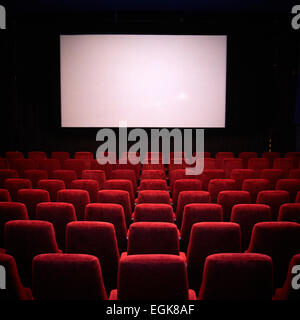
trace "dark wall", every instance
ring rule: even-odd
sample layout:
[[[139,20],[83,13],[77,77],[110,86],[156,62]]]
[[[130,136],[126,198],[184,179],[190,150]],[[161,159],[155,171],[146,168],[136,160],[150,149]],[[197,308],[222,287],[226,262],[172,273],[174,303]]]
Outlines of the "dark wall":
[[[1,97],[1,154],[8,150],[21,150],[25,152],[33,150],[44,150],[48,152],[55,150],[64,150],[72,152],[83,150],[95,152],[99,144],[96,140],[97,128],[60,128],[60,81],[59,58],[59,33],[109,33],[224,34],[228,34],[227,96],[226,129],[205,129],[205,149],[212,152],[223,151],[268,151],[270,137],[272,141],[272,149],[284,152],[296,149],[296,130],[294,120],[299,49],[299,33],[291,29],[289,16],[273,15],[207,14],[183,12],[122,12],[101,12],[103,13],[67,14],[12,15],[8,17],[7,30],[0,32]]]

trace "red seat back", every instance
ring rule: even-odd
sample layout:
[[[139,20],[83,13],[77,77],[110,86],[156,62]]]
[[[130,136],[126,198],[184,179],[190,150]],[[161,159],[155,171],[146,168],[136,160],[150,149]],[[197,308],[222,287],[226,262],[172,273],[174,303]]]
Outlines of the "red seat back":
[[[39,189],[20,189],[17,196],[18,202],[24,203],[26,206],[29,218],[32,220],[36,219],[36,205],[42,202],[49,202],[50,200],[49,192],[47,190]]]
[[[189,283],[189,287],[193,289],[197,292],[199,292],[205,260],[210,254],[221,253],[240,252],[241,248],[241,233],[239,225],[235,223],[221,222],[202,222],[198,223],[195,223],[192,227],[189,244],[187,252],[187,259]]]
[[[238,204],[232,207],[231,221],[229,221],[239,224],[241,229],[242,249],[243,251],[247,249],[249,245],[253,228],[255,224],[260,222],[267,221],[271,221],[271,211],[269,205],[259,204]]]
[[[134,222],[168,222],[173,223],[174,221],[174,215],[173,210],[171,205],[167,204],[156,204],[145,203],[141,204],[137,204],[135,208],[133,216],[134,218]]]
[[[70,203],[58,202],[44,202],[46,203],[41,203],[37,205],[36,212],[36,218],[39,220],[51,222],[54,228],[55,234],[59,248],[63,251],[65,251],[66,226],[69,222],[76,221],[77,219],[74,206]]]
[[[83,254],[42,254],[35,257],[33,261],[33,295],[35,300],[103,300],[107,299],[100,264],[98,258],[94,256]]]
[[[257,201],[255,201],[259,204],[265,204],[269,206],[270,206],[273,221],[276,221],[278,216],[280,206],[284,203],[290,202],[289,201],[289,194],[287,191],[281,190],[266,190],[264,191],[260,191],[257,196]]]
[[[120,300],[152,300],[187,300],[189,296],[186,267],[184,261],[181,257],[174,255],[147,254],[145,255],[125,255],[121,257],[118,278],[118,292],[117,290],[116,298]]]
[[[186,252],[190,238],[190,234],[193,224],[200,222],[218,222],[222,221],[222,216],[223,214],[221,206],[217,204],[197,203],[187,204],[184,208],[183,217],[181,228],[181,242],[182,250]]]
[[[62,189],[64,190],[59,190],[57,194],[57,201],[60,202],[65,202],[73,204],[76,212],[77,220],[84,220],[85,209],[86,205],[90,203],[90,199],[88,191],[84,190],[74,189]]]
[[[56,241],[53,225],[50,222],[34,220],[36,221],[26,220],[16,220],[7,222],[5,226],[5,248],[7,253],[13,255],[17,264],[21,279],[23,284],[28,287],[32,287],[32,259],[37,255],[43,253],[58,253],[59,251]]]
[[[86,205],[85,214],[85,220],[90,221],[99,221],[108,222],[113,224],[115,229],[117,240],[120,252],[126,251],[127,245],[127,230],[125,217],[124,212],[123,206],[119,204],[103,203],[95,203]]]
[[[80,221],[76,222],[71,222],[67,225],[66,236],[66,252],[68,253],[87,254],[92,255],[98,258],[101,266],[101,269],[106,291],[109,294],[111,290],[117,288],[117,275],[119,260],[119,253],[115,230],[113,224],[105,222],[93,221]]]
[[[266,255],[260,254],[232,253],[220,253],[211,255],[206,259],[204,268],[203,279],[199,294],[199,299],[202,300],[272,300],[272,259]]]
[[[289,263],[292,257],[300,251],[300,225],[292,222],[263,222],[255,224],[253,231],[250,244],[247,252],[261,253],[269,255],[273,259],[274,275],[274,289],[282,287],[285,279]]]

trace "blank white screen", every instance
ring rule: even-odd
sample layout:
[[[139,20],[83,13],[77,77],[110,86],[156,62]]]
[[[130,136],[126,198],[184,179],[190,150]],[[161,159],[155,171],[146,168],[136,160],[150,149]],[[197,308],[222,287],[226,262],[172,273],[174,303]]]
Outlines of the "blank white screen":
[[[164,35],[62,35],[60,39],[61,57],[61,127],[119,127],[119,121],[126,121],[128,127],[196,127],[200,128],[215,127],[225,127],[226,83],[226,64],[227,40],[226,36]]]

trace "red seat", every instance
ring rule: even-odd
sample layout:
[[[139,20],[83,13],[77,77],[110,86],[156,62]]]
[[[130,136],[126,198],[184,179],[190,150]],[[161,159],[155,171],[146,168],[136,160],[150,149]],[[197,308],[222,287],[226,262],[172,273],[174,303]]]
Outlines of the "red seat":
[[[224,170],[220,169],[205,169],[199,177],[202,183],[202,189],[206,191],[208,190],[208,187],[210,180],[215,179],[223,179],[225,178],[225,174]]]
[[[294,168],[298,168],[300,157],[300,152],[287,152],[284,157],[290,159],[292,159],[293,160]]]
[[[172,171],[177,170],[184,170],[184,172],[186,167],[187,167],[186,163],[183,162],[177,163],[178,162],[174,163],[173,162],[169,164],[168,167],[168,169],[169,175]],[[174,162],[174,159],[173,160]]]
[[[222,206],[223,210],[223,221],[230,221],[232,207],[237,204],[247,204],[251,203],[251,198],[249,192],[245,191],[224,190],[226,191],[222,191],[218,193],[217,203]]]
[[[4,187],[4,183],[6,179],[13,178],[19,178],[19,174],[18,174],[17,170],[11,169],[0,169],[0,187],[2,188]]]
[[[144,190],[139,192],[137,200],[137,204],[146,203],[159,203],[170,204],[171,202],[171,200],[170,195],[168,191],[160,190]]]
[[[68,223],[66,233],[66,253],[87,254],[92,255],[98,258],[101,266],[102,274],[106,291],[109,294],[111,290],[117,288],[117,277],[119,258],[120,258],[114,225],[106,222],[88,221],[83,221],[79,222],[72,222]]]
[[[171,170],[173,171],[169,172],[169,180],[170,190],[173,191],[173,187],[175,183],[176,180],[183,179],[188,179],[191,177],[186,175],[185,169],[177,169],[175,170]]]
[[[218,196],[219,192],[227,190],[236,190],[236,185],[235,180],[231,179],[211,179],[208,186],[208,191],[210,194],[211,198],[211,202],[216,203],[217,201]]]
[[[88,191],[90,199],[90,202],[96,202],[97,200],[97,193],[99,190],[99,185],[97,181],[96,180],[86,179],[81,179],[79,180],[73,180],[71,183],[71,189],[75,189],[84,190]]]
[[[285,203],[289,202],[289,194],[287,191],[279,190],[268,190],[264,191],[260,191],[257,196],[257,201],[255,201],[259,204],[265,204],[269,206],[270,206],[272,216],[272,220],[276,221],[278,216],[279,209],[282,204]]]
[[[69,189],[71,186],[72,181],[78,179],[77,174],[75,170],[54,170],[51,175],[52,180],[53,179],[56,179],[64,181],[65,185],[65,187]]]
[[[4,248],[4,227],[6,222],[13,220],[28,220],[28,215],[26,207],[23,203],[13,202],[0,202],[0,248]]]
[[[34,160],[48,159],[47,158],[47,154],[45,152],[41,151],[31,151],[29,152],[28,153],[28,158]]]
[[[8,190],[4,189],[0,189],[0,202],[6,202],[11,201],[11,198]]]
[[[184,208],[183,217],[181,228],[181,246],[183,251],[186,251],[189,243],[190,234],[193,224],[200,222],[218,222],[222,221],[222,215],[223,215],[221,206],[217,204],[197,203],[187,204]]]
[[[29,219],[33,220],[36,219],[36,205],[42,202],[49,202],[50,200],[49,192],[47,190],[39,189],[21,189],[18,191],[17,198],[18,202],[24,203],[27,209]]]
[[[194,291],[188,289],[187,271],[186,270],[185,260],[178,256],[174,255],[156,254],[134,255],[129,255],[123,254],[120,260],[118,275],[118,289],[112,291],[109,300],[143,300],[147,301],[152,300],[164,300],[168,301],[175,300],[195,300],[196,296]]]
[[[218,254],[213,254],[206,258],[203,275],[203,279],[198,298],[200,300],[272,300],[272,260],[269,256],[261,254],[229,253],[220,253]]]
[[[176,180],[174,186],[172,194],[172,198],[175,209],[177,205],[177,203],[178,197],[181,191],[201,191],[202,189],[202,182],[198,179],[178,179],[180,180]]]
[[[164,179],[166,178],[165,173],[163,170],[143,170],[140,178],[141,180],[148,179]]]
[[[149,179],[145,180],[142,180],[140,183],[139,191],[146,190],[163,190],[167,191],[168,189],[167,184],[165,180],[153,179]]]
[[[217,168],[221,168],[223,159],[228,158],[234,158],[235,156],[233,152],[217,152],[215,156],[217,165]]]
[[[30,159],[16,159],[12,161],[12,163],[11,168],[17,170],[18,173],[20,177],[24,178],[24,171],[27,170],[32,170],[37,169],[37,164],[34,160]]]
[[[47,221],[51,222],[54,228],[56,238],[58,246],[62,251],[66,251],[65,250],[66,227],[69,222],[76,221],[77,219],[75,211],[73,204],[61,202],[44,202],[46,203],[41,203],[37,205],[36,212],[36,217],[38,220]]]
[[[5,153],[5,158],[6,158],[9,165],[10,166],[12,165],[14,160],[17,159],[24,159],[24,154],[22,152],[16,151],[9,151]]]
[[[120,253],[121,252],[126,251],[127,247],[127,230],[126,223],[123,206],[119,204],[103,203],[94,203],[86,205],[85,214],[85,220],[90,221],[98,221],[113,223],[115,230]]]
[[[300,189],[300,179],[281,179],[277,181],[275,188],[277,190],[285,190],[289,192],[290,198],[290,202],[294,202],[296,198],[297,193]]]
[[[144,203],[142,204],[137,204],[134,211],[133,216],[134,223],[135,222],[168,222],[173,223],[175,219],[175,217],[172,206],[168,204],[158,203]]]
[[[128,192],[123,190],[99,190],[98,193],[97,202],[102,203],[107,203],[118,204],[122,205],[124,212],[126,224],[128,226],[131,221],[132,213],[132,209],[130,201],[130,197]]]
[[[270,256],[273,260],[274,274],[274,289],[282,287],[285,279],[289,263],[294,254],[300,253],[300,225],[292,222],[280,222],[262,222],[255,225],[253,230],[249,247],[247,252],[262,253]]]
[[[262,179],[266,179],[269,181],[271,190],[272,189],[274,189],[278,180],[283,178],[284,176],[284,171],[281,169],[264,169],[262,170],[261,170],[259,178]]]
[[[12,201],[17,201],[17,196],[18,190],[23,189],[31,189],[32,187],[31,181],[29,179],[17,178],[9,178],[5,180],[4,184],[4,188],[8,190],[10,194]]]
[[[289,175],[288,178],[293,179],[300,179],[300,169],[292,169],[289,171]]]
[[[165,171],[165,169],[164,164],[160,163],[162,164],[154,164],[148,163],[150,164],[143,164],[142,167],[143,172],[145,170],[160,170]]]
[[[201,222],[199,223],[195,223],[192,227],[189,244],[187,252],[187,259],[189,286],[197,292],[199,292],[205,260],[209,255],[217,253],[226,253],[241,252],[241,232],[238,224],[225,222]]]
[[[62,189],[64,190],[59,190],[57,194],[57,201],[60,202],[64,202],[73,204],[76,212],[77,220],[84,220],[85,209],[86,205],[90,203],[90,199],[88,191],[84,190],[74,189]]]
[[[63,165],[64,161],[70,158],[70,154],[68,152],[58,151],[53,151],[55,152],[51,152],[51,158],[53,159],[57,159],[60,163],[61,167]]]
[[[300,290],[298,289],[294,289],[292,285],[293,282],[296,277],[295,274],[295,269],[298,273],[299,269],[300,261],[300,254],[295,254],[292,258],[289,265],[286,275],[285,281],[282,288],[278,288],[275,293],[274,300],[300,300]],[[297,282],[297,286],[298,288],[298,284]]]
[[[80,179],[82,175],[82,171],[90,169],[90,161],[88,164],[85,160],[77,159],[69,159],[65,160],[62,166],[63,169],[68,170],[74,170],[76,173],[78,178]]]
[[[183,213],[185,205],[192,203],[210,203],[210,196],[209,192],[205,191],[181,191],[179,195],[177,204],[176,213],[176,222],[179,227],[181,226]]]
[[[57,179],[46,179],[44,180],[40,180],[37,185],[37,188],[46,190],[49,192],[50,200],[53,201],[57,201],[57,194],[59,190],[65,189],[65,184],[63,180]]]
[[[283,170],[283,178],[288,178],[289,174],[289,171],[294,168],[294,163],[292,159],[284,158],[275,158],[273,162],[273,168],[275,169],[279,169]]]
[[[114,170],[130,170],[134,171],[135,175],[135,179],[138,180],[140,176],[141,164],[142,163],[135,164],[129,163],[131,162],[124,163],[120,163],[120,160],[118,160],[116,164],[110,164],[111,169],[110,174]],[[108,176],[110,177],[110,175]]]
[[[133,187],[134,193],[136,192],[137,188],[137,183],[136,176],[134,170],[123,170],[117,169],[119,170],[112,170],[109,178],[111,179],[124,180],[131,180]]]
[[[0,169],[8,169],[8,163],[6,159],[0,159]]]
[[[9,160],[14,159],[24,159],[24,154],[22,152],[18,151],[8,151],[6,152],[5,153],[5,158]]]
[[[16,261],[22,282],[25,286],[31,288],[32,284],[32,259],[37,255],[43,253],[59,253],[60,251],[57,245],[53,225],[49,222],[44,221],[18,220],[10,221],[5,224],[5,246],[6,252],[14,257]],[[45,278],[49,278],[47,274]]]
[[[300,224],[300,203],[285,203],[281,205],[279,210],[278,221],[286,221],[295,222]]]
[[[83,170],[82,173],[82,179],[92,179],[97,181],[99,185],[99,189],[103,189],[103,186],[106,180],[106,176],[104,171],[102,170]]]
[[[6,179],[11,178],[19,178],[19,175],[17,171],[13,169],[0,169],[0,187],[2,188],[4,187],[4,183]]]
[[[239,224],[241,229],[242,249],[243,251],[247,249],[249,245],[253,228],[255,224],[260,222],[267,221],[271,221],[271,210],[268,205],[260,204],[238,204],[232,207],[231,221],[229,221]]]
[[[248,163],[249,159],[253,158],[257,158],[258,156],[256,152],[241,152],[238,157],[243,160],[243,164],[244,168],[247,168],[248,167]]]
[[[93,153],[84,151],[78,151],[80,152],[75,152],[74,157],[74,159],[92,160],[94,156],[93,157]]]
[[[235,180],[236,182],[236,188],[239,190],[241,190],[243,182],[246,179],[251,179],[255,178],[255,171],[252,169],[234,169],[231,171],[231,175],[230,178]]]
[[[161,222],[138,222],[130,225],[128,232],[128,242],[127,253],[128,255],[145,254],[167,254],[180,255],[179,244],[179,233],[177,228],[175,224],[171,223]]]
[[[269,169],[270,167],[270,163],[268,159],[264,158],[250,158],[248,161],[248,169],[253,169],[255,172],[255,176],[258,178],[260,175],[261,170],[265,169]]]
[[[225,178],[229,178],[231,177],[231,173],[233,169],[243,169],[243,160],[238,158],[223,158],[221,164],[221,169],[223,169],[225,173]]]
[[[114,179],[110,180],[106,180],[103,186],[103,189],[106,190],[123,190],[128,192],[130,197],[131,205],[132,206],[134,205],[135,199],[133,187],[132,182],[131,180],[121,180]]]
[[[90,169],[93,170],[97,170],[104,171],[105,173],[106,178],[109,177],[111,171],[111,167],[109,163],[103,164],[97,163],[99,162],[95,159],[94,159],[90,161]]]
[[[138,152],[122,152],[120,158],[119,157],[119,162],[123,162],[125,161],[126,163],[133,164],[136,162],[141,163],[141,158],[140,160],[141,154]]]
[[[100,266],[98,258],[94,256],[83,254],[43,254],[36,256],[33,260],[33,295],[35,300],[105,300],[107,299]]]
[[[0,299],[2,302],[10,300],[33,300],[31,291],[29,288],[25,288],[21,282],[19,274],[15,260],[11,255],[4,254],[0,254],[0,267],[3,267],[5,271],[5,282],[6,286],[5,290],[0,290]]]
[[[267,190],[271,189],[270,188],[270,182],[266,179],[247,179],[243,181],[242,190],[244,191],[248,191],[250,194],[252,203],[256,203],[257,195],[260,191]]]
[[[158,163],[162,163],[162,152],[148,152],[145,156],[143,160],[142,158],[142,163],[145,164],[151,163],[155,164]]]
[[[273,165],[274,160],[278,158],[280,158],[281,154],[280,156],[280,152],[265,152],[262,154],[262,158],[268,159],[270,164],[270,167],[274,166]]]
[[[85,163],[86,168],[89,169],[90,169],[90,165],[91,159],[92,161],[94,157],[92,153],[90,152],[85,152],[81,151],[79,152],[75,152],[74,156],[74,160],[75,159],[83,160]]]
[[[38,168],[41,170],[45,170],[48,172],[48,176],[51,176],[53,171],[55,170],[59,170],[61,169],[61,165],[58,159],[42,159],[38,160]]]
[[[33,170],[25,170],[24,173],[24,178],[28,179],[31,181],[33,189],[34,188],[38,187],[37,186],[38,181],[44,179],[48,179],[48,175],[47,171],[43,170],[39,170],[35,169]]]
[[[298,203],[300,202],[300,191],[298,191],[296,195],[296,197],[295,202]]]
[[[216,159],[212,158],[204,158],[204,170],[211,169],[217,169]]]

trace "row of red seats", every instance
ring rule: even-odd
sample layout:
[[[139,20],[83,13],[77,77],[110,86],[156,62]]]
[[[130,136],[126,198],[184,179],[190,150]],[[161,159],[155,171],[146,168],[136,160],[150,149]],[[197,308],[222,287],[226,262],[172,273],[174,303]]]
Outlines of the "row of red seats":
[[[217,152],[215,158],[211,158],[211,154],[205,151],[204,156],[206,161],[206,167],[211,169],[220,168],[230,169],[231,168],[253,168],[258,167],[258,169],[265,168],[270,168],[288,170],[299,167],[300,152],[287,152],[282,159],[280,152],[264,152],[261,158],[258,158],[258,154],[255,152],[241,152],[236,159],[234,152]],[[70,161],[78,164],[75,166],[83,166],[86,170],[91,166],[99,168],[93,154],[90,152],[76,152],[73,159],[70,158],[70,154],[67,152],[51,152],[51,160],[57,160],[60,165],[64,166],[65,161],[74,160],[82,160],[80,161]],[[20,159],[24,159],[23,153],[19,152],[6,152],[6,159],[0,159],[0,168],[13,167]],[[27,166],[31,166],[31,170],[34,162],[36,166],[40,162],[45,165],[47,157],[46,153],[41,151],[37,152],[28,152],[28,160],[34,160],[33,162],[29,161],[27,162]],[[180,164],[175,164],[177,159],[180,163],[184,158],[184,153],[177,153],[171,152],[170,157],[171,163],[169,169],[181,168]],[[163,156],[161,152],[156,155],[154,153],[149,153],[147,159],[157,159],[161,162]],[[145,168],[151,169],[154,164],[145,164]],[[56,161],[52,161],[52,166],[57,167],[58,165]],[[131,159],[129,153],[122,158]],[[154,166],[156,168],[165,168],[160,165]],[[133,166],[134,168],[138,168],[140,166]],[[125,167],[120,164],[121,168]]]
[[[65,160],[62,167],[57,159],[49,159],[39,160],[37,164],[33,159],[19,159],[14,161],[10,168],[0,168],[3,175],[6,171],[7,178],[12,177],[31,178],[35,183],[37,179],[58,178],[63,177],[68,185],[72,179],[79,179],[88,177],[87,171],[103,170],[108,179],[115,179],[117,176],[122,179],[122,177],[129,179],[133,182],[133,187],[135,191],[139,180],[149,179],[164,179],[169,178],[169,183],[171,190],[176,179],[193,178],[202,178],[205,190],[207,188],[209,179],[220,178],[228,178],[235,179],[240,187],[244,179],[260,178],[269,180],[273,188],[278,180],[284,178],[300,178],[300,168],[293,169],[292,159],[275,159],[272,169],[269,166],[268,160],[261,158],[253,158],[249,160],[248,168],[244,169],[242,164],[241,159],[233,159],[227,158],[223,159],[223,165],[218,169],[215,163],[217,160],[208,158],[204,160],[204,170],[202,174],[195,176],[190,176],[185,173],[185,164],[174,164],[172,170],[169,170],[168,177],[162,165],[143,165],[141,174],[141,167],[137,165],[127,164],[113,164],[101,165],[95,160],[89,161],[87,165],[84,160],[76,159]]]
[[[132,186],[135,193],[138,189],[138,179],[135,171],[130,169],[113,169],[108,174],[104,171],[98,170],[86,170],[82,167],[73,166],[68,162],[65,169],[53,170],[53,167],[34,169],[29,169],[25,167],[14,169],[0,169],[0,187],[3,187],[4,180],[8,178],[18,178],[18,177],[30,179],[33,187],[36,187],[38,181],[42,179],[62,179],[69,189],[72,181],[78,179],[94,179],[98,181],[100,190],[106,178],[111,179],[123,179],[132,181]],[[200,179],[202,183],[202,189],[207,191],[210,180],[214,179],[230,179],[235,180],[230,184],[234,184],[234,188],[241,189],[243,185],[244,180],[251,179],[263,179],[268,181],[268,188],[274,189],[278,181],[286,178],[283,169],[265,169],[256,167],[256,169],[231,169],[229,178],[224,169],[206,169],[199,175],[195,176],[186,174],[185,169],[177,169],[170,172],[169,177],[169,185],[167,188],[164,183],[156,181],[152,188],[169,189],[172,193],[176,181],[180,179]],[[143,170],[140,177],[143,182],[139,189],[143,189],[145,184],[150,183],[143,180],[164,180],[166,177],[164,170]],[[289,179],[298,179],[300,176],[300,169],[290,169],[288,176]],[[26,159],[17,161],[34,161]],[[82,161],[80,160],[72,159],[68,161]],[[253,160],[264,160],[262,159],[250,159]],[[42,160],[51,162],[53,160]],[[223,159],[227,161],[232,159]]]
[[[292,222],[262,222],[255,224],[248,250],[244,253],[240,253],[240,229],[236,223],[198,223],[193,225],[187,258],[179,252],[177,232],[172,224],[138,223],[131,232],[130,237],[140,238],[132,242],[132,247],[128,247],[128,251],[119,257],[113,225],[109,223],[99,222],[72,222],[67,225],[67,234],[68,254],[62,254],[57,246],[52,224],[44,221],[26,221],[15,220],[6,223],[5,230],[7,254],[0,254],[0,263],[7,259],[13,264],[13,256],[17,263],[21,279],[8,282],[9,289],[6,294],[10,293],[23,282],[25,286],[32,286],[34,299],[73,299],[106,298],[109,291],[111,299],[196,299],[195,291],[199,292],[198,299],[272,299],[299,298],[299,291],[291,289],[292,264],[299,263],[300,225]],[[20,298],[30,298],[29,291]],[[111,290],[110,285],[118,288]],[[152,233],[150,240],[149,228]],[[161,241],[167,238],[167,243]],[[144,233],[148,231],[148,238]]]
[[[85,207],[90,203],[116,203],[122,205],[124,212],[127,225],[129,225],[136,205],[146,203],[157,203],[169,205],[171,211],[176,213],[175,217],[179,226],[181,225],[184,206],[190,203],[217,203],[221,205],[223,209],[223,217],[224,221],[229,221],[233,205],[238,204],[247,204],[252,203],[265,204],[270,206],[273,220],[277,219],[280,206],[285,203],[292,202],[300,202],[299,180],[284,180],[286,186],[278,189],[287,189],[285,190],[268,190],[268,188],[262,188],[261,184],[254,185],[256,180],[247,180],[244,182],[245,186],[252,184],[252,188],[241,190],[230,190],[226,184],[227,179],[219,179],[211,180],[209,186],[210,192],[204,191],[194,185],[192,180],[180,180],[176,181],[173,201],[168,191],[164,190],[145,190],[139,191],[137,199],[134,199],[133,192],[129,192],[133,188],[126,188],[131,186],[130,181],[124,180],[109,180],[104,183],[104,190],[99,190],[97,186],[97,182],[93,180],[73,180],[72,185],[73,189],[65,189],[63,181],[57,180],[40,180],[38,183],[39,189],[31,189],[29,181],[22,179],[7,179],[5,185],[6,189],[0,189],[0,201],[18,201],[26,204],[29,216],[33,220],[35,217],[36,205],[41,202],[57,201],[60,202],[71,202],[75,207],[76,213],[78,220],[83,220]],[[201,187],[200,181],[197,181]],[[173,202],[174,206],[170,206]]]
[[[240,224],[242,235],[242,246],[245,251],[249,243],[253,226],[257,223],[263,221],[272,221],[272,215],[270,206],[263,204],[237,204],[233,205],[231,215],[229,220],[223,219],[223,207],[217,204],[205,203],[191,203],[184,206],[182,222],[178,227],[180,231],[181,239],[181,246],[182,250],[186,251],[188,246],[190,236],[190,232],[194,223],[207,221],[224,222],[230,221]],[[65,250],[65,231],[67,223],[78,220],[73,203],[64,202],[42,202],[35,205],[35,216],[29,220],[44,220],[53,223],[57,239],[60,249]],[[127,243],[127,230],[128,226],[122,206],[118,204],[104,203],[87,204],[84,210],[84,220],[93,221],[103,221],[112,223],[115,227],[118,245],[121,252],[126,251]],[[175,224],[175,216],[170,205],[162,204],[140,204],[136,206],[131,222],[135,223],[144,222],[163,222]],[[0,202],[0,249],[4,242],[3,237],[5,222],[12,220],[27,220],[29,219],[26,207],[23,203],[11,202]],[[300,203],[285,203],[280,206],[279,211],[279,215],[277,221],[287,221],[300,223]]]
[[[238,189],[236,180],[232,179],[210,179],[208,186],[207,191],[203,190],[203,181],[200,179],[179,179],[175,181],[171,196],[163,180],[142,180],[138,191],[138,197],[135,199],[135,192],[132,185],[132,181],[125,179],[113,179],[104,181],[105,177],[104,172],[98,171],[92,173],[98,175],[93,177],[89,174],[89,179],[77,179],[70,182],[70,189],[67,189],[64,180],[60,179],[41,179],[36,182],[36,190],[42,189],[47,190],[51,201],[62,201],[68,195],[77,195],[78,199],[83,198],[86,203],[101,201],[102,195],[107,194],[102,190],[116,190],[111,193],[123,203],[126,215],[131,216],[135,203],[161,203],[172,204],[176,212],[180,205],[179,201],[180,195],[183,191],[202,191],[202,202],[208,202],[217,203],[220,193],[224,191],[236,191],[236,197],[242,197],[242,199],[247,199],[244,192],[248,192],[251,200],[242,200],[246,203],[256,203],[256,201],[264,201],[257,195],[262,191],[270,191],[265,194],[282,196],[285,202],[296,202],[297,193],[300,189],[300,179],[279,179],[276,183],[274,191],[271,187],[268,179],[245,179],[242,184],[242,188]],[[20,189],[32,189],[32,183],[29,179],[21,178],[5,178],[5,173],[0,170],[0,174],[4,181],[0,186],[9,191],[9,194],[2,189],[0,199],[18,201],[18,193]],[[104,179],[100,188],[97,176]],[[36,191],[37,196],[43,192]],[[49,201],[43,196],[44,201]],[[74,190],[72,192],[62,190]]]
[[[70,158],[70,153],[63,151],[55,151],[51,153],[51,158],[55,158],[61,160],[65,160]],[[28,158],[35,159],[43,159],[47,158],[46,152],[40,151],[32,151],[27,154]],[[24,158],[24,153],[17,151],[9,151],[5,153],[5,157],[8,159]],[[283,155],[279,152],[263,152],[261,156],[265,158],[273,160],[279,158]],[[239,152],[238,157],[242,159],[257,158],[259,154],[256,152]],[[75,152],[74,158],[83,159],[91,159],[95,156],[90,152],[80,152]],[[235,154],[232,152],[218,152],[215,154],[215,158],[234,158]],[[163,157],[162,152],[147,152],[147,158],[161,159]],[[286,152],[283,157],[295,159],[300,156],[300,152]],[[170,152],[170,158],[179,158],[184,156],[186,154],[183,152]],[[132,152],[126,152],[122,154],[121,158],[128,158]],[[209,152],[204,152],[203,156],[210,159],[213,155]],[[135,155],[139,155],[139,153],[135,153]],[[195,156],[195,153],[192,154]]]

